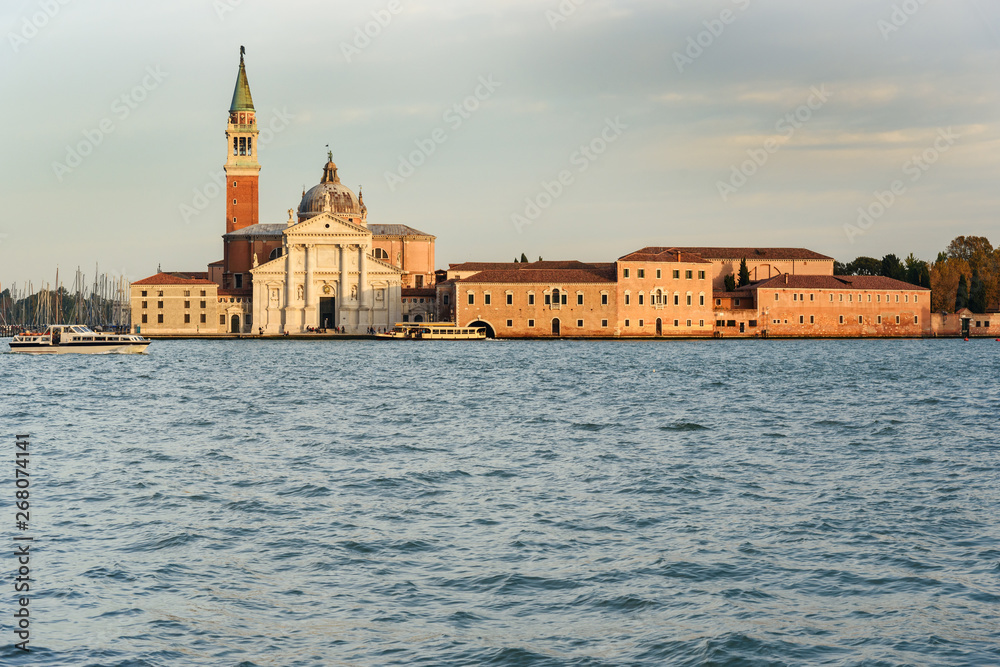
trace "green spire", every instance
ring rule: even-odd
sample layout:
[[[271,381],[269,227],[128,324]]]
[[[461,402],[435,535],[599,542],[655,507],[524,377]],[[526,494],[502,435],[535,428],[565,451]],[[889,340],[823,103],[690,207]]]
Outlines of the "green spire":
[[[237,111],[253,111],[254,107],[245,69],[244,60],[245,48],[241,45],[240,67],[231,105],[230,112]]]

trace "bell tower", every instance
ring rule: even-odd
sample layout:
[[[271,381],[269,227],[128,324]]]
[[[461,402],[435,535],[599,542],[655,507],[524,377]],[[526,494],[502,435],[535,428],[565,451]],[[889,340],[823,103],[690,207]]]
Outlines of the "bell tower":
[[[257,158],[258,134],[255,111],[249,86],[244,61],[245,49],[241,46],[239,71],[230,107],[226,132],[227,146],[227,159],[224,169],[226,176],[226,234],[259,223],[258,196],[258,184],[260,165]],[[225,243],[223,287],[239,289],[249,288],[249,271],[252,262],[249,241],[229,240]]]

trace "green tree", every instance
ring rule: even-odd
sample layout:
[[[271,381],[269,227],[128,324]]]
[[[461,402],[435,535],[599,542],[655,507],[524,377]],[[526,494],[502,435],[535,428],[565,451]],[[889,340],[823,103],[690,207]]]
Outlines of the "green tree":
[[[906,276],[905,280],[912,284],[927,287],[929,287],[929,267],[925,261],[918,259],[911,253],[904,261]]]
[[[528,263],[528,260],[525,253],[522,252],[520,260],[521,263]]]
[[[906,279],[906,270],[903,264],[895,254],[888,254],[881,259],[881,270],[880,275],[890,278],[902,281]]]
[[[964,274],[962,274],[959,281],[955,304],[955,310],[956,312],[964,308],[968,307],[969,295],[968,285]]]
[[[517,257],[515,257],[514,263],[518,263],[519,261]]]
[[[834,275],[850,275],[849,272],[848,265],[841,262],[834,260]]]
[[[960,236],[953,239],[946,250],[948,257],[966,260],[972,269],[983,269],[982,263],[993,253],[993,247],[986,237],[967,236]]]
[[[864,256],[860,256],[846,266],[848,271],[845,275],[872,276],[882,275],[882,262],[876,258]]]
[[[750,278],[746,260],[744,257],[741,261],[739,272],[739,279],[738,286],[742,287],[750,283]]]
[[[736,290],[736,283],[735,278],[733,274],[727,274],[724,278],[725,291],[732,292]]]
[[[968,303],[969,309],[976,313],[984,313],[986,310],[986,290],[984,281],[982,279],[978,270],[974,268],[970,287]]]

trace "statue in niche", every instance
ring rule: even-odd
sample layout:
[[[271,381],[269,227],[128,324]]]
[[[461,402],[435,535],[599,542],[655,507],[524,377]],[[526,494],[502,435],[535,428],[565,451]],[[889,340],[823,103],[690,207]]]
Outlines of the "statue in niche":
[[[353,301],[357,300],[358,290],[358,289],[357,285],[352,285],[351,292],[351,300]]]
[[[302,285],[298,285],[300,286],[297,286],[297,297],[299,300],[303,299],[304,290]]]

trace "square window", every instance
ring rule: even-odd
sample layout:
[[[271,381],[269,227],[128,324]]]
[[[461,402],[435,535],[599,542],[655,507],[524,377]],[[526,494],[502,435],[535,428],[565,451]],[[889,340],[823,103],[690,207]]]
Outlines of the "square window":
[[[686,326],[689,327],[691,327],[692,323],[692,320],[687,320],[686,322]]]
[[[567,296],[564,292],[561,296],[561,305],[566,305],[567,303]]]
[[[577,320],[577,327],[579,328],[583,328],[584,326],[584,320],[580,319],[581,320]]]
[[[677,279],[681,278],[680,277],[680,271],[678,270],[673,270],[672,273],[672,278]]]
[[[144,290],[140,292],[142,297],[146,297],[147,295],[147,291]]]
[[[644,269],[638,269],[637,272],[637,277],[641,279],[644,278]]]
[[[157,322],[160,324],[164,323],[163,322],[163,314],[158,314],[158,317]]]
[[[534,305],[535,303],[535,296],[533,293],[529,293],[528,296],[528,304],[530,305]]]
[[[698,279],[700,280],[704,280],[705,278],[705,271],[699,271],[698,274]]]
[[[225,316],[224,314],[220,314],[219,318],[219,322],[220,326],[224,326],[225,324]]]
[[[190,307],[190,301],[186,300],[185,302],[184,300],[184,307],[185,309],[189,309]]]
[[[659,270],[658,268],[656,271],[656,278],[659,279],[662,277],[660,268]]]
[[[629,270],[630,269],[626,268],[624,269],[623,270],[623,277],[625,278],[629,278]]]
[[[529,319],[528,322],[528,326],[529,328],[533,328],[535,326],[535,322],[533,319]]]
[[[147,322],[147,314],[143,313],[145,314],[142,314],[141,319],[142,324],[146,324]]]
[[[687,295],[686,298],[686,305],[691,306],[692,304],[692,297],[691,295]]]
[[[690,270],[686,270],[685,273],[685,279],[689,279],[688,280],[692,279],[693,272]]]
[[[141,304],[141,308],[145,309],[149,306],[147,306],[148,302],[146,301],[142,301]]]
[[[802,324],[804,323],[804,316],[799,315],[799,323]]]
[[[184,293],[185,298],[190,296],[190,290],[185,290]]]
[[[675,327],[679,327],[679,320],[676,320],[676,318],[673,322],[673,326]]]
[[[630,320],[626,319],[624,322],[624,326],[627,327],[631,326],[630,325]]]
[[[186,313],[184,316],[184,322],[185,324],[189,324],[190,322],[190,314]]]
[[[475,297],[473,293],[469,293],[468,296],[468,304],[470,305],[474,305],[475,303]]]
[[[491,294],[489,293],[485,293],[484,296],[484,304],[487,305],[491,305]]]
[[[200,323],[204,324],[205,323],[207,322],[207,316],[205,313],[201,313],[200,316]]]
[[[577,297],[577,305],[583,305],[584,303],[584,295],[582,294],[578,294]]]
[[[200,296],[204,297],[208,295],[207,294],[206,290],[201,290],[200,292]]]
[[[607,328],[608,326],[608,320],[604,319],[606,320],[602,320],[602,328]]]
[[[506,295],[506,304],[508,305],[512,305],[513,301],[513,295],[509,293],[507,294]]]
[[[508,328],[513,326],[513,321],[509,319],[507,320],[506,321],[506,325]]]
[[[644,326],[644,320],[639,320],[638,323],[638,327],[641,328]]]
[[[201,302],[200,300],[200,308],[205,310],[207,301],[202,300]]]
[[[158,309],[162,309],[164,306],[163,307],[164,302],[162,301],[158,301],[157,303],[157,307]]]
[[[638,305],[643,305],[644,303],[644,296],[641,292],[638,296]]]

